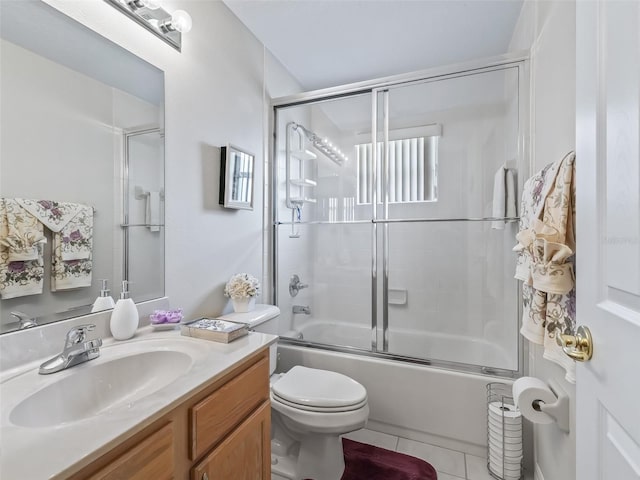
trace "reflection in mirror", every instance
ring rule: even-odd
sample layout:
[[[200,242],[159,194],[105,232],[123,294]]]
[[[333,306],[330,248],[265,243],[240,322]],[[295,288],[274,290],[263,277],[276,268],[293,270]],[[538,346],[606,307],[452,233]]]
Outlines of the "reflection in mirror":
[[[82,220],[83,229],[69,228],[68,234],[56,232],[57,227],[35,220],[43,239],[38,243],[36,288],[13,291],[4,296],[9,263],[14,278],[25,279],[24,270],[17,273],[18,262],[10,262],[4,245],[0,250],[6,268],[0,270],[0,333],[18,329],[22,323],[10,312],[19,312],[41,324],[87,314],[101,294],[101,279],[109,279],[113,297],[117,298],[122,279],[130,279],[132,299],[141,301],[164,296],[164,80],[163,72],[40,1],[28,1],[0,2],[0,93],[1,97],[0,154],[2,159],[0,179],[0,197],[11,200],[24,199],[45,202],[38,204],[85,207],[92,212],[93,224]],[[75,241],[80,241],[85,241],[82,262],[84,274],[83,283],[65,285],[57,279],[52,255],[56,253],[55,245],[62,245],[61,250]],[[73,261],[62,255],[57,255],[65,267],[71,267]],[[1,241],[8,238],[8,226],[0,231]],[[25,213],[23,218],[35,218],[33,214]]]
[[[163,240],[164,220],[164,133],[159,127],[127,132],[125,136],[125,191],[128,192],[125,198],[123,231],[124,235],[123,279],[128,281],[134,290],[136,285],[144,285],[144,289],[137,289],[136,302],[145,301],[164,296],[164,261],[157,261],[164,258],[164,244]]]
[[[219,203],[227,208],[253,210],[253,178],[255,158],[254,155],[243,151],[231,145],[221,148],[221,161],[220,190]]]

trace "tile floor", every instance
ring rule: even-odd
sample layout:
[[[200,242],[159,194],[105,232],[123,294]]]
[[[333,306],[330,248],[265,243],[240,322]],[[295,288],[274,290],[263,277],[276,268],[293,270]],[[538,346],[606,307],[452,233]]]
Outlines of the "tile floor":
[[[430,463],[438,473],[438,480],[495,480],[488,473],[486,465],[486,459],[461,452],[448,449],[366,429],[362,429],[344,436],[353,440],[410,455],[420,458]]]

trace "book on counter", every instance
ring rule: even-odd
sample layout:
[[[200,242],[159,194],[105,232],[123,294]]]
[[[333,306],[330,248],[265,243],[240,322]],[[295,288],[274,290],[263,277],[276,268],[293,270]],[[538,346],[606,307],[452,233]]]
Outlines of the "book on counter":
[[[223,320],[206,318],[202,318],[181,325],[181,335],[204,339],[224,343],[228,343],[238,338],[248,334],[248,330],[247,325],[230,322]]]

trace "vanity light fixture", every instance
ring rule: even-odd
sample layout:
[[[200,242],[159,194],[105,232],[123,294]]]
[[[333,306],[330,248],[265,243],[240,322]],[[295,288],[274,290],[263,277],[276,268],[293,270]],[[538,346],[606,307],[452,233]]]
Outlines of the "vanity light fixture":
[[[179,51],[181,51],[182,38],[182,34],[191,30],[192,24],[191,16],[185,10],[176,10],[171,14],[161,6],[161,0],[104,0],[109,4],[116,8]]]
[[[153,10],[160,8],[161,4],[161,0],[132,0],[125,2],[134,10],[142,8],[147,8]]]
[[[182,10],[176,10],[169,19],[164,20],[163,22],[159,24],[159,28],[165,33],[173,31],[177,31],[181,33],[186,33],[190,31],[192,27],[192,20],[190,15],[186,11]]]

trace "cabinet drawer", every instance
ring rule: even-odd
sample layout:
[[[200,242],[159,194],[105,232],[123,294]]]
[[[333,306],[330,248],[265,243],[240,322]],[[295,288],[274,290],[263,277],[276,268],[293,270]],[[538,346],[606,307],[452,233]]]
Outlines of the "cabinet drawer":
[[[93,480],[147,480],[151,479],[158,480],[169,480],[173,478],[174,464],[173,439],[173,427],[170,423],[146,438],[122,455],[118,457],[102,469],[88,479]]]
[[[264,355],[262,359],[232,380],[192,407],[190,412],[191,426],[190,459],[194,460],[204,453],[217,443],[248,416],[252,411],[269,397],[269,372],[268,357]]]
[[[208,455],[192,469],[191,480],[267,480],[271,478],[270,437],[270,402],[265,402]]]

